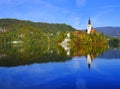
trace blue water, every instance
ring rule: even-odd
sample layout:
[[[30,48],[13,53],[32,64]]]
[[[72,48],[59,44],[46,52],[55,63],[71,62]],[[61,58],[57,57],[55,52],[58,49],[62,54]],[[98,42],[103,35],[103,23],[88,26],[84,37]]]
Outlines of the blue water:
[[[120,59],[114,59],[110,60],[103,58],[97,58],[92,61],[91,66],[89,69],[88,66],[87,61],[85,57],[73,57],[72,59],[65,62],[57,62],[39,63],[35,63],[30,65],[11,67],[0,67],[0,89],[120,89]]]

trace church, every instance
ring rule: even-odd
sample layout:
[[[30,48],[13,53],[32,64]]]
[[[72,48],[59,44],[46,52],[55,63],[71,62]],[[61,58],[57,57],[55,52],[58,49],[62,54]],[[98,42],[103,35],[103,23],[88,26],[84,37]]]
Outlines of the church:
[[[89,18],[87,26],[87,32],[86,30],[87,34],[90,34],[92,32],[96,32],[96,30],[94,30],[91,24],[91,22],[90,18]]]
[[[91,21],[90,18],[89,18],[87,26],[87,34],[90,34],[92,29]]]

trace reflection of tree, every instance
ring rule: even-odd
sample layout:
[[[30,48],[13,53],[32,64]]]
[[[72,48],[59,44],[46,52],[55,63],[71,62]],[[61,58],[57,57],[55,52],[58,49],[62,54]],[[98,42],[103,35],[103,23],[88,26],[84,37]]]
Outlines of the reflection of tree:
[[[101,54],[106,50],[107,46],[108,45],[81,45],[79,46],[75,46],[70,49],[70,55],[68,55],[72,57],[75,56],[88,56],[86,55],[90,54],[93,60],[95,58],[100,54]],[[64,55],[67,54],[65,50],[64,49],[59,47],[60,49],[58,50],[62,50],[60,52],[61,54],[64,53]]]
[[[88,66],[89,69],[91,64],[91,63],[93,59],[94,59],[101,54],[103,54],[103,52],[107,49],[107,45],[79,45],[81,46],[76,46],[72,47],[69,51],[70,51],[70,55],[67,55],[67,51],[65,50],[63,49],[65,48],[58,49],[61,51],[58,53],[61,53],[61,55],[65,55],[66,53],[66,56],[72,57],[77,56],[81,57],[79,56],[85,56],[87,60]]]
[[[90,57],[91,61],[95,58],[100,54],[104,52],[106,48],[106,46],[104,45],[93,45],[95,46],[82,45],[78,47],[69,48],[71,49],[69,50],[65,50],[60,46],[55,45],[51,44],[47,45],[43,44],[38,44],[30,45],[28,44],[24,45],[20,44],[22,45],[1,45],[0,48],[0,66],[14,66],[30,64],[35,63],[39,63],[56,62],[63,62],[69,60],[74,56],[86,56],[86,59],[89,53],[89,59]],[[90,60],[87,62],[91,63]],[[69,56],[68,54],[69,51]]]
[[[32,45],[26,44],[28,45],[6,45],[0,46],[0,66],[14,66],[23,65],[35,63],[39,63],[54,62],[63,62],[67,60],[70,60],[65,56],[61,56],[57,54],[57,49],[55,45],[49,45],[49,46],[44,44],[43,46],[43,44],[39,45],[41,44]]]
[[[120,49],[120,38],[109,38],[109,47],[112,48],[116,48]]]

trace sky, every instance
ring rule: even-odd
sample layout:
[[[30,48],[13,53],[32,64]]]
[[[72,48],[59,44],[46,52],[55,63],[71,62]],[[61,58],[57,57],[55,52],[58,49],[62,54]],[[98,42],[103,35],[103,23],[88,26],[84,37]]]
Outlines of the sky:
[[[110,26],[120,26],[120,1],[118,0],[0,0],[0,18],[13,18],[23,20],[29,20],[34,22],[38,22],[57,23],[64,23],[70,25],[75,28],[78,29],[82,29],[86,28],[87,23],[89,18],[91,19],[91,24],[92,22],[93,27]]]

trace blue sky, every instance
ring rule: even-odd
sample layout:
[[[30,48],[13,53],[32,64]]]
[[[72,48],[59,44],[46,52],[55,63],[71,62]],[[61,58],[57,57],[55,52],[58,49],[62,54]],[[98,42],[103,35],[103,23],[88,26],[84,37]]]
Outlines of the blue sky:
[[[0,18],[14,18],[24,20],[30,20],[36,22],[40,22],[59,23],[65,23],[70,25],[75,28],[80,29],[86,28],[86,26],[89,16],[91,19],[93,27],[106,26],[120,26],[120,1],[118,0],[0,0]]]

